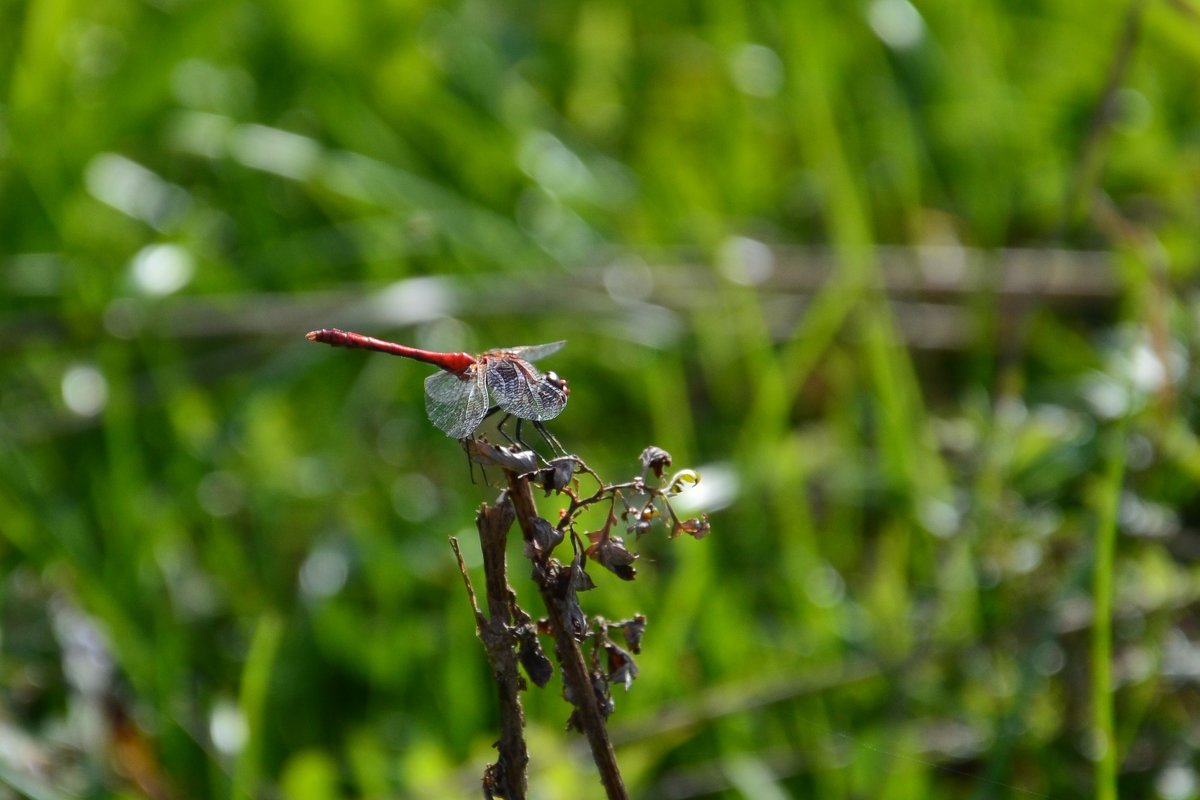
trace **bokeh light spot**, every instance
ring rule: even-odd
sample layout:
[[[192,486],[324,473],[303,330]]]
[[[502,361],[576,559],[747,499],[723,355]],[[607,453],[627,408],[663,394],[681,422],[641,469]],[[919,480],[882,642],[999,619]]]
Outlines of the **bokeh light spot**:
[[[194,263],[190,252],[181,246],[170,244],[158,244],[145,247],[135,255],[130,267],[131,277],[135,286],[144,294],[160,296],[174,293],[188,284],[194,274]]]
[[[784,65],[775,51],[763,45],[750,43],[742,46],[733,53],[730,59],[730,69],[733,81],[739,90],[748,95],[765,98],[775,96],[782,87],[784,79]]]
[[[749,286],[758,285],[764,282],[775,272],[775,257],[770,247],[760,241],[746,237],[735,236],[727,239],[721,246],[717,255],[717,267],[726,278],[736,283]]]
[[[85,417],[95,416],[103,410],[108,400],[108,383],[104,376],[95,366],[88,364],[77,364],[68,368],[64,374],[61,383],[61,391],[64,403],[75,414]]]
[[[214,747],[224,755],[235,755],[241,752],[249,739],[249,725],[240,708],[233,701],[222,699],[215,704],[210,715],[209,726],[210,737]]]
[[[874,0],[867,9],[868,24],[884,44],[893,49],[902,50],[912,48],[921,42],[924,37],[925,26],[919,11],[907,0]]]
[[[197,498],[200,505],[206,512],[215,517],[226,517],[235,514],[243,507],[245,490],[240,479],[232,473],[218,470],[208,474],[201,479],[197,487]]]
[[[301,566],[299,578],[301,590],[305,595],[315,599],[328,597],[334,595],[344,587],[349,574],[349,564],[345,555],[338,549],[331,547],[319,547],[310,553]]]

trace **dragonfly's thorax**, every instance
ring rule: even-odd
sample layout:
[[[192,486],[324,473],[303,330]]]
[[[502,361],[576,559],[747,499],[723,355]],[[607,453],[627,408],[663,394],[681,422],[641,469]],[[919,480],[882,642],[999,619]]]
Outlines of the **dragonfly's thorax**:
[[[486,367],[486,363],[481,360],[471,362],[458,371],[451,371],[451,374],[463,381],[475,380],[478,373],[483,372]]]
[[[446,354],[446,364],[442,368],[462,377],[466,377],[472,374],[474,370],[480,366],[480,361],[471,355],[464,352]]]

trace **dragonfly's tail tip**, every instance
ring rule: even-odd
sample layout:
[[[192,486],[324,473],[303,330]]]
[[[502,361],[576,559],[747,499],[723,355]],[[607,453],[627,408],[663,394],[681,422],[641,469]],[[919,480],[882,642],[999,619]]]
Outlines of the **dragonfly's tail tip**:
[[[313,330],[307,333],[306,338],[311,341],[316,341],[320,338],[322,331]]]

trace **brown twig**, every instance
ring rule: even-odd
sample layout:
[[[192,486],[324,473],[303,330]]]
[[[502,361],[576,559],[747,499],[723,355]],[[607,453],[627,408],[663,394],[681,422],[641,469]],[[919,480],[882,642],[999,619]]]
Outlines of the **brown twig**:
[[[519,693],[526,685],[517,665],[537,687],[544,687],[553,676],[553,664],[543,651],[538,635],[551,634],[563,679],[563,696],[574,707],[566,726],[585,735],[609,800],[628,800],[607,727],[607,718],[614,708],[610,687],[615,683],[629,689],[639,670],[633,655],[639,654],[647,619],[641,614],[616,622],[584,615],[577,594],[595,587],[584,568],[590,559],[625,580],[635,579],[635,556],[612,529],[618,524],[617,505],[627,529],[640,538],[656,520],[665,523],[672,537],[685,533],[699,540],[710,530],[707,515],[681,521],[670,506],[670,498],[699,480],[699,475],[688,468],[663,477],[672,460],[668,452],[652,445],[640,453],[641,474],[628,482],[608,484],[576,455],[560,455],[537,468],[537,455],[477,439],[464,443],[473,462],[502,469],[509,485],[495,507],[482,506],[477,518],[487,584],[488,619],[481,611],[455,538],[452,544],[500,694],[502,729],[499,761],[484,772],[484,797],[524,798],[527,785],[525,770],[528,762]],[[505,539],[514,519],[520,523],[526,557],[532,562],[534,579],[547,611],[547,619],[535,622],[520,605],[506,578]],[[534,482],[547,491],[570,499],[556,526],[538,515],[531,486]],[[581,535],[576,529],[578,515],[593,506],[608,504],[604,526]],[[566,541],[568,533],[574,556],[568,565],[553,557],[554,548]],[[589,475],[598,485],[591,495],[581,495],[577,475]],[[631,505],[625,493],[646,498]],[[590,646],[590,664],[583,652]],[[622,643],[610,635],[619,631]]]
[[[593,679],[576,636],[574,620],[579,616],[573,588],[571,570],[552,558],[535,556],[535,578],[547,610],[557,656],[561,666],[566,694],[577,710],[572,718],[587,738],[609,800],[627,800],[629,796],[619,770]],[[536,520],[538,516],[528,478],[508,471],[510,500],[527,545],[535,541]]]
[[[477,632],[483,644],[497,686],[501,734],[496,746],[499,754],[497,762],[487,767],[483,779],[485,797],[502,796],[508,800],[526,800],[528,752],[523,733],[524,715],[519,694],[525,687],[525,682],[519,671],[514,618],[515,597],[507,579],[505,543],[514,518],[514,506],[506,501],[494,506],[482,505],[476,519],[483,558],[488,616],[485,620],[480,610],[456,538],[451,540],[477,621]]]

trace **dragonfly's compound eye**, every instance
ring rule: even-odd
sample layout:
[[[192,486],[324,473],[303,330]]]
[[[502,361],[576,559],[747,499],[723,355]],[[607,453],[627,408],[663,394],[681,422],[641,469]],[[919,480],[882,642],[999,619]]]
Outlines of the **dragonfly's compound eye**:
[[[554,371],[550,371],[545,374],[546,381],[560,390],[564,395],[569,394],[569,390],[567,381],[559,376]]]

